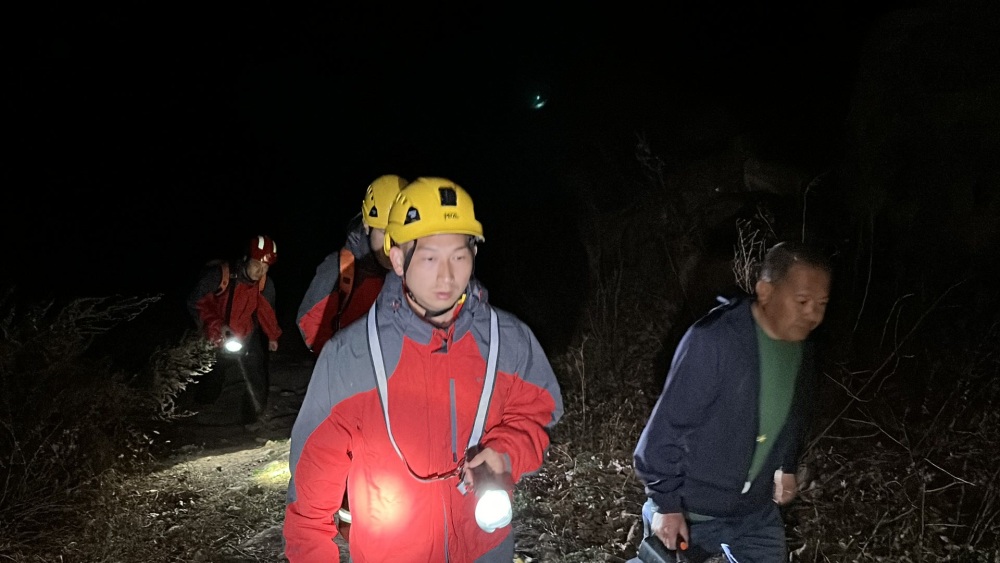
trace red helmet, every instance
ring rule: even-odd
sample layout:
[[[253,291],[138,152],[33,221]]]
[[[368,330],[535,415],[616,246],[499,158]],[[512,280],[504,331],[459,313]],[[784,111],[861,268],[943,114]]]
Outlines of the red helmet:
[[[249,243],[249,255],[251,259],[259,260],[269,265],[273,265],[276,261],[277,257],[276,243],[269,237],[262,234],[251,239]]]

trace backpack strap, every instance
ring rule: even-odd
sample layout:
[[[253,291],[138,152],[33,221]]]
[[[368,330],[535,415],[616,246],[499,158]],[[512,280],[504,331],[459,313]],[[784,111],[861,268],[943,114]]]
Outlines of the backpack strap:
[[[226,307],[224,321],[226,326],[230,326],[231,317],[231,313],[233,305],[233,297],[235,292],[236,284],[229,284],[229,275],[224,276],[221,284],[224,288],[228,285],[229,293],[226,302]],[[223,262],[223,274],[228,274],[229,269],[228,266],[228,262]],[[220,291],[226,291],[224,289]]]
[[[229,261],[218,261],[221,269],[221,273],[220,284],[218,288],[215,292],[215,296],[221,296],[226,290],[230,281]]]
[[[352,292],[355,276],[355,259],[354,255],[346,246],[340,249],[339,258],[339,293],[338,306],[333,326],[336,331],[341,327],[341,318],[346,308]]]
[[[355,258],[353,253],[346,247],[340,249],[339,260],[340,273],[339,276],[339,287],[341,294],[341,302],[344,302],[353,289],[354,277],[354,264]]]
[[[229,285],[232,276],[231,275],[228,261],[218,261],[221,271],[221,276],[219,288],[215,292],[215,296],[221,296],[226,290]],[[266,284],[267,274],[265,273],[258,282],[258,291],[263,292]]]

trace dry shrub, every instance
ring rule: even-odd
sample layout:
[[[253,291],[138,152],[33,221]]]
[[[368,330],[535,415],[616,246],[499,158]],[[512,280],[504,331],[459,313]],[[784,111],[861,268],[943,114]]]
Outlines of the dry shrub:
[[[173,406],[171,398],[183,387],[183,360],[174,359],[171,352],[161,352],[153,356],[161,362],[153,367],[165,370],[157,375],[154,389],[140,389],[132,385],[137,375],[115,372],[109,359],[89,353],[94,341],[118,325],[132,321],[158,300],[160,296],[81,298],[59,305],[52,301],[40,304],[19,304],[10,290],[0,302],[0,451],[0,533],[4,539],[0,555],[30,553],[52,543],[62,545],[73,530],[87,522],[77,503],[82,492],[92,489],[102,474],[113,468],[126,468],[147,462],[152,439],[148,431],[149,421],[171,415]],[[197,373],[196,367],[188,367],[187,373]]]
[[[754,287],[757,280],[758,271],[768,248],[776,239],[772,230],[763,213],[759,209],[757,215],[752,219],[737,219],[738,242],[734,247],[733,273],[736,285],[748,295],[752,295],[755,291]]]
[[[587,307],[584,327],[574,344],[562,355],[553,359],[553,366],[559,376],[565,404],[565,415],[557,428],[561,436],[584,447],[589,451],[631,453],[639,433],[632,433],[637,428],[641,429],[656,397],[650,391],[654,368],[676,308],[662,293],[663,289],[650,289],[649,283],[618,269],[598,285]]]
[[[920,402],[900,400],[903,395],[892,391],[891,383],[899,374],[877,370],[854,372],[842,369],[829,377],[849,398],[846,405],[815,439],[805,458],[808,472],[799,501],[788,514],[796,561],[913,561],[1000,562],[1000,472],[996,465],[996,445],[1000,432],[1000,324],[991,325],[966,347],[950,349],[946,346],[920,351],[919,363],[932,366],[933,390]],[[896,362],[887,360],[882,366],[897,366]]]
[[[155,412],[160,419],[170,420],[190,415],[177,405],[177,398],[198,376],[209,372],[216,361],[216,353],[210,343],[195,330],[187,330],[177,344],[157,347],[152,354],[145,369],[149,372],[146,378],[150,383],[146,391],[151,400],[156,404]]]
[[[589,300],[586,327],[569,350],[552,361],[561,382],[565,414],[555,429],[547,458],[540,471],[522,480],[516,492],[515,523],[519,552],[526,561],[569,562],[619,561],[633,555],[642,531],[640,510],[644,495],[641,483],[634,476],[632,456],[635,444],[657,397],[650,390],[655,362],[673,314],[667,300],[650,289],[649,283],[620,269],[599,285]]]

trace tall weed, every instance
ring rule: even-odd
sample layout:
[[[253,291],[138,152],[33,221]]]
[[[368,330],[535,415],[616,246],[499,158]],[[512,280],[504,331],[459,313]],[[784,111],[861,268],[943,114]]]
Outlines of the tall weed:
[[[149,445],[154,442],[148,431],[150,421],[177,415],[173,400],[191,378],[204,369],[206,358],[196,339],[190,337],[175,347],[155,351],[147,369],[154,375],[147,378],[114,370],[110,359],[91,352],[94,342],[116,327],[131,322],[159,300],[159,296],[78,298],[67,302],[19,303],[11,289],[0,302],[0,497],[0,536],[5,537],[4,551],[17,552],[23,547],[57,540],[79,517],[72,501],[105,471],[149,461]],[[152,385],[136,386],[141,380],[152,381]]]

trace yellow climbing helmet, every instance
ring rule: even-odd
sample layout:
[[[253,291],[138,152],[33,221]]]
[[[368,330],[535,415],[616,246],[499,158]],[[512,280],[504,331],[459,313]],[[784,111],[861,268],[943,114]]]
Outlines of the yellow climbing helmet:
[[[362,202],[362,219],[365,225],[371,228],[385,229],[388,222],[389,210],[396,196],[408,182],[398,175],[384,175],[377,178],[367,187],[366,194]]]
[[[438,234],[464,234],[474,237],[478,241],[484,241],[482,225],[475,217],[472,199],[464,189],[450,180],[438,177],[421,177],[407,185],[396,197],[389,212],[384,245],[384,249],[387,254],[393,244],[399,245],[426,236]]]

